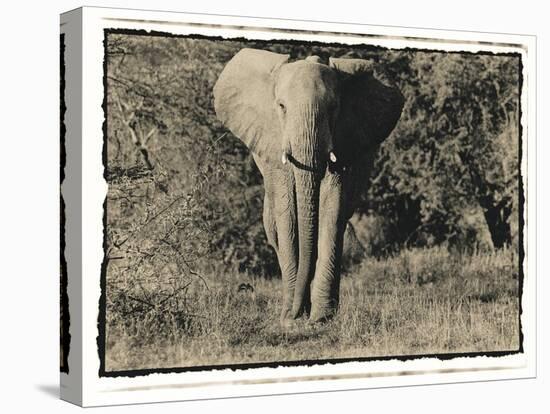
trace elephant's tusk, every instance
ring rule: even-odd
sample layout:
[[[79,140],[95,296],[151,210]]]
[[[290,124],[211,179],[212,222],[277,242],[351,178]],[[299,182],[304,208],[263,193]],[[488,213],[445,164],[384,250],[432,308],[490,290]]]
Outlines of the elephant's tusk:
[[[333,151],[330,151],[329,157],[331,161],[331,162],[335,163],[337,160],[336,156]]]
[[[287,160],[287,156],[286,152],[283,152],[281,159],[281,160],[284,166],[286,164],[288,159]]]

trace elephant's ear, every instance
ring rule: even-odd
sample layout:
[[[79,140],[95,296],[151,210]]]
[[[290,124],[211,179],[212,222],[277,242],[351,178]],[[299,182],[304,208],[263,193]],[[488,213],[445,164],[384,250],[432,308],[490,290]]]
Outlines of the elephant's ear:
[[[218,117],[231,132],[243,141],[250,150],[264,160],[276,166],[281,153],[281,132],[274,97],[274,86],[277,70],[289,60],[289,55],[276,54],[268,51],[245,48],[238,52],[227,64],[219,77],[214,89],[214,106]]]
[[[395,88],[385,85],[373,76],[373,63],[360,59],[331,58],[329,65],[339,73],[341,81],[341,94],[340,113],[337,121],[336,132],[338,136],[335,144],[336,148],[347,162],[351,163],[368,151],[373,151],[386,138],[390,135],[400,117],[404,102],[402,94]]]

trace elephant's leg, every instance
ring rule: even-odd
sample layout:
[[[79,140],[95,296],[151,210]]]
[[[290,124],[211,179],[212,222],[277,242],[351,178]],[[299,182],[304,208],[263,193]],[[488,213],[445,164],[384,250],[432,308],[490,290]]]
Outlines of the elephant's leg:
[[[264,199],[263,218],[263,222],[266,235],[268,243],[273,247],[278,256],[278,246],[277,233],[274,213],[273,210],[273,201],[270,197],[270,195],[266,192]]]
[[[283,306],[281,313],[281,321],[284,322],[290,318],[298,265],[296,227],[296,199],[294,185],[294,178],[291,170],[283,170],[271,168],[263,162],[261,158],[254,156],[255,161],[264,179],[265,196],[264,201],[263,222],[268,242],[275,248],[282,277]]]
[[[343,188],[340,175],[328,174],[321,184],[320,197],[319,226],[318,255],[315,273],[311,289],[311,296],[312,306],[310,319],[314,321],[329,319],[335,314],[338,306],[339,296],[341,260],[343,247],[343,238],[346,224]]]
[[[293,176],[282,171],[278,171],[274,174],[273,189],[273,212],[276,229],[278,261],[281,269],[283,292],[283,306],[281,314],[281,321],[283,322],[290,319],[298,266],[298,252],[296,214],[296,198],[295,194]]]

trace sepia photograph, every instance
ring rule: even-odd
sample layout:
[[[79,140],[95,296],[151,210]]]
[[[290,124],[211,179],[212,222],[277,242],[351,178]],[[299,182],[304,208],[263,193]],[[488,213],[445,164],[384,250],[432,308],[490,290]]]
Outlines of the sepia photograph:
[[[89,407],[124,412],[176,412],[193,407],[202,413],[295,411],[298,406],[319,414],[357,406],[386,413],[478,413],[519,413],[548,401],[548,323],[546,240],[546,168],[546,90],[548,22],[538,2],[529,1],[510,7],[500,3],[469,0],[443,6],[434,0],[361,3],[345,0],[337,3],[287,0],[267,2],[205,0],[200,2],[91,0],[84,6],[77,1],[23,2],[6,4],[3,80],[5,127],[2,202],[3,345],[6,412],[39,411],[63,413]]]
[[[103,174],[108,187],[103,207],[103,254],[97,342],[101,364],[100,376],[143,375],[148,373],[322,364],[374,360],[510,355],[524,351],[521,318],[523,277],[524,178],[522,174],[522,57],[520,53],[384,47],[376,45],[281,39],[273,32],[273,40],[168,33],[117,28],[104,30]]]

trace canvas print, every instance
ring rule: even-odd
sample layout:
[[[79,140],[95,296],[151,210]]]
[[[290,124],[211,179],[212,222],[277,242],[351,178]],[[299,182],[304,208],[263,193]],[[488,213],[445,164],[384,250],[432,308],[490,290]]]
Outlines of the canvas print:
[[[126,29],[104,30],[103,167],[108,188],[104,206],[104,249],[97,339],[101,376],[129,376],[153,373],[337,363],[347,361],[488,355],[499,356],[523,351],[521,319],[524,205],[521,168],[522,59],[520,54],[387,47],[295,40],[262,40],[185,35]]]

